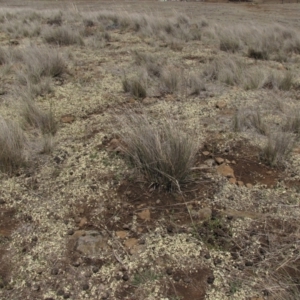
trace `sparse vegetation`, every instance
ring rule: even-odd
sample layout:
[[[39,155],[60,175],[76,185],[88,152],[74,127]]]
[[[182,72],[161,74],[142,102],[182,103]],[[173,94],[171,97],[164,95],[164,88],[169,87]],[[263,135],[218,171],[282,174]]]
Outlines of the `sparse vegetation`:
[[[285,124],[283,126],[283,130],[289,132],[291,132],[297,135],[298,136],[300,136],[300,113],[299,109],[297,109],[293,112],[291,112],[287,119]]]
[[[130,80],[125,77],[122,82],[122,84],[124,92],[129,93],[134,97],[140,99],[144,99],[147,95],[146,89],[143,87],[142,83],[138,80]]]
[[[280,133],[271,134],[269,135],[267,144],[262,150],[261,155],[261,159],[269,165],[272,166],[276,166],[284,164],[285,161],[291,153],[292,150],[294,146],[294,141],[291,135],[287,133],[278,132]]]
[[[172,94],[178,91],[180,86],[180,75],[179,70],[171,69],[165,69],[162,74],[162,75],[160,79],[160,85],[162,93],[168,94]]]
[[[47,43],[56,45],[65,46],[77,44],[78,45],[83,45],[84,43],[83,39],[82,38],[78,32],[73,30],[72,28],[65,26],[59,26],[61,27],[51,28],[45,29],[42,36]]]
[[[55,134],[57,130],[57,123],[52,112],[50,107],[49,112],[44,112],[38,108],[33,99],[32,99],[28,96],[24,95],[22,98],[21,105],[21,115],[26,123],[40,130],[42,134],[48,134],[55,135]]]
[[[147,180],[151,183],[162,187],[167,190],[174,189],[179,189],[181,184],[187,181],[191,173],[191,167],[193,166],[198,145],[196,137],[192,135],[186,135],[175,122],[165,119],[161,123],[156,125],[146,114],[139,115],[129,110],[120,121],[122,125],[122,139],[126,146],[124,150],[129,159],[136,169],[146,176]]]
[[[276,300],[298,300],[300,292],[299,221],[299,92],[300,83],[299,70],[300,53],[299,6],[291,3],[278,6],[273,4],[254,5],[168,2],[125,3],[74,1],[26,1],[26,5],[14,0],[0,4],[0,270],[0,299],[46,298],[117,299],[222,299],[269,298]]]
[[[18,124],[13,122],[9,120],[5,120],[0,114],[0,143],[1,147],[0,154],[0,170],[3,172],[12,172],[16,168],[24,164],[25,160],[24,150],[26,143],[26,139],[24,134],[21,128]]]

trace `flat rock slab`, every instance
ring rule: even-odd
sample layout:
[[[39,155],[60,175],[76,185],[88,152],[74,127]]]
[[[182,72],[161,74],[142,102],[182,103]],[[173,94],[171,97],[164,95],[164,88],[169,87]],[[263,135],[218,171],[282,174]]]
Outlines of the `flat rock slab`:
[[[109,248],[108,243],[107,245],[108,239],[108,238],[97,231],[92,230],[90,231],[85,231],[85,235],[83,235],[79,236],[76,245],[76,251],[77,251],[88,257],[98,257],[103,255],[103,252],[106,252]]]

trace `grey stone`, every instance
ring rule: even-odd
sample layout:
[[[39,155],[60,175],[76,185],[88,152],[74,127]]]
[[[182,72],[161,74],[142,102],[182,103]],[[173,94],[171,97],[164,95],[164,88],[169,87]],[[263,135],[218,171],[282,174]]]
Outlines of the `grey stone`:
[[[102,235],[101,233],[97,231],[92,230],[90,231],[86,231],[84,236],[82,236],[78,237],[76,249],[78,251],[84,255],[88,257],[94,257],[98,256],[103,253],[103,251],[110,249],[107,243],[107,238]]]

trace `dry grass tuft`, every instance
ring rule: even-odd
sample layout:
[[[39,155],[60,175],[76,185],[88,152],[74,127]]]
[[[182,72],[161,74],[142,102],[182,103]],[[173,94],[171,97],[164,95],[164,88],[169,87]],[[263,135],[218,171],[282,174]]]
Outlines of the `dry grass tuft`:
[[[26,123],[33,127],[38,129],[40,130],[42,134],[49,134],[54,135],[57,131],[58,125],[52,112],[51,107],[48,112],[44,112],[39,109],[34,102],[30,97],[24,95],[24,96],[21,101],[21,115]]]
[[[146,90],[142,84],[139,80],[130,80],[125,77],[122,82],[122,84],[124,92],[129,93],[134,97],[136,98],[143,99],[147,96],[147,94]]]
[[[167,94],[172,94],[178,91],[180,86],[181,81],[181,77],[177,70],[173,69],[168,69],[164,70],[161,77],[160,78],[160,89],[162,93]]]
[[[278,133],[269,135],[267,144],[262,150],[261,155],[261,159],[266,163],[271,166],[283,165],[285,161],[292,151],[294,146],[294,140],[293,138],[290,134],[286,133],[280,132]]]
[[[8,56],[9,58],[8,53],[5,48],[0,47],[0,65],[3,65],[8,62]]]
[[[283,129],[284,131],[293,133],[297,135],[298,136],[300,136],[300,113],[299,109],[297,109],[293,112],[291,112],[287,119],[285,125],[284,123]]]
[[[220,50],[223,51],[234,53],[239,51],[241,47],[239,38],[234,36],[222,35],[220,39]]]
[[[24,150],[26,142],[26,139],[19,125],[11,121],[4,119],[0,114],[0,143],[1,147],[0,152],[0,170],[4,172],[11,172],[16,168],[20,166],[25,163]]]
[[[187,81],[188,93],[190,95],[199,95],[201,92],[206,91],[205,83],[204,83],[203,79],[202,79],[200,74],[191,74],[188,79]]]
[[[191,168],[194,163],[198,145],[196,137],[192,135],[188,135],[174,122],[169,119],[162,120],[159,124],[155,124],[146,114],[137,114],[131,111],[127,111],[125,115],[118,120],[122,128],[122,139],[126,145],[124,150],[130,162],[153,184],[161,186],[167,190],[179,188],[181,184],[187,181],[191,172]]]
[[[75,31],[70,27],[64,26],[60,26],[62,27],[50,28],[46,29],[43,33],[43,36],[44,40],[48,43],[62,46],[75,45],[73,44],[82,45],[85,43],[84,42],[79,32]]]
[[[65,61],[58,51],[54,49],[46,47],[27,47],[22,53],[22,59],[24,63],[25,67],[24,71],[32,80],[32,82],[38,82],[41,77],[57,77],[61,75],[66,72],[66,65]]]
[[[235,132],[240,132],[246,129],[255,128],[255,129],[258,133],[263,135],[267,135],[269,131],[269,129],[265,122],[262,120],[260,112],[258,110],[256,111],[239,110],[234,116],[233,119],[233,128]]]

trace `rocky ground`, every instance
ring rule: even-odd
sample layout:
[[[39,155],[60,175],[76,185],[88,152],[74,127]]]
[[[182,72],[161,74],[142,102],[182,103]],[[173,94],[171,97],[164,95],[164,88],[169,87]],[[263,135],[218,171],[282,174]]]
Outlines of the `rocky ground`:
[[[293,50],[280,59],[273,52],[267,61],[249,57],[245,48],[234,52],[220,50],[221,30],[233,30],[232,24],[274,26],[273,21],[292,29],[291,39],[299,33],[299,7],[295,5],[180,3],[142,3],[115,4],[97,2],[33,1],[27,3],[0,1],[0,46],[11,59],[0,62],[0,115],[20,123],[27,136],[26,164],[12,171],[0,173],[0,299],[183,299],[247,299],[251,300],[274,299],[299,299],[300,291],[299,217],[300,169],[299,131],[290,133],[294,142],[290,154],[273,166],[262,153],[269,138],[299,109],[300,65],[300,51]],[[129,110],[148,115],[155,123],[167,118],[174,119],[189,134],[193,135],[199,144],[191,180],[177,190],[167,191],[149,181],[127,164],[122,146],[122,125],[119,118]],[[42,80],[34,94],[34,102],[43,112],[52,112],[59,127],[54,136],[46,135],[20,117],[20,104],[25,91],[33,93],[33,83],[22,84],[19,71],[28,72],[29,68],[21,57],[33,47],[43,47],[59,53],[66,66],[64,73],[49,79],[50,89],[42,88]],[[207,75],[215,60],[225,61],[228,57],[241,60],[246,67],[292,74],[292,84],[285,88],[274,79],[252,89],[246,88],[244,82],[235,79],[233,84]],[[80,40],[68,45],[46,43],[47,30],[64,26],[80,34]],[[146,89],[145,95],[124,90],[124,78],[137,79]],[[175,88],[156,72],[181,75]],[[147,30],[141,29],[140,15],[147,19]],[[176,24],[185,24],[180,34],[176,32]],[[263,123],[257,121],[254,116],[262,117]]]

